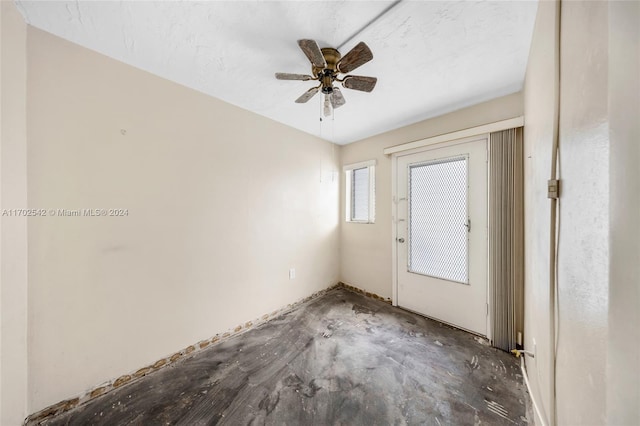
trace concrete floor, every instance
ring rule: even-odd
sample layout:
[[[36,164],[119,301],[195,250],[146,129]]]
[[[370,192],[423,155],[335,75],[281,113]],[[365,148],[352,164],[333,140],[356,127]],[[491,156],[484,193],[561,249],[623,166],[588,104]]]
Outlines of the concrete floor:
[[[488,346],[483,340],[470,334],[343,289],[335,289],[320,297],[241,335],[197,353],[193,356],[98,398],[71,411],[42,423],[48,425],[148,425],[271,424],[304,425],[479,424],[502,425],[525,424],[529,400],[515,357]]]

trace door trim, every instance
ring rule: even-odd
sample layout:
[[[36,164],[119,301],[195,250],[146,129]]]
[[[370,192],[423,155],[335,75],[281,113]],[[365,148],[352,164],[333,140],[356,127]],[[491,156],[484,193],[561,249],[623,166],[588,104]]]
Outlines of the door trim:
[[[453,132],[401,144],[382,149],[385,155],[389,155],[402,152],[416,148],[420,148],[440,143],[445,143],[452,140],[478,136],[498,131],[524,126],[524,116],[520,116],[512,118]]]
[[[392,254],[392,305],[398,307],[398,269],[397,234],[397,219],[398,215],[397,206],[398,206],[397,197],[398,192],[397,183],[398,159],[402,157],[431,150],[463,144],[483,139],[488,140],[490,134],[485,133],[459,139],[454,139],[441,142],[432,145],[420,147],[391,154],[391,183],[392,187],[391,210],[391,219],[392,234],[391,242]],[[487,298],[486,302],[488,311],[486,328],[487,332],[486,338],[492,342],[492,335],[490,326],[492,322],[491,315],[492,308],[490,298],[490,284],[488,274],[488,264],[489,260],[487,257],[487,274],[486,278],[487,288]],[[487,143],[487,164],[489,160],[489,146]],[[490,187],[487,186],[487,192]],[[450,135],[455,135],[455,132]]]

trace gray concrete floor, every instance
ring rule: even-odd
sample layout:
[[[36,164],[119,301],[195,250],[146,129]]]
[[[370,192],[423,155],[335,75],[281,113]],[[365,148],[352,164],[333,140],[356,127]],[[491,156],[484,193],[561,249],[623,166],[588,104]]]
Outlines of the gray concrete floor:
[[[241,335],[197,353],[193,356],[98,398],[71,411],[42,423],[49,425],[207,425],[211,424],[244,425],[391,425],[416,424],[449,425],[478,424],[501,425],[525,424],[529,400],[515,357],[488,346],[481,338],[343,289],[335,289],[320,297]]]

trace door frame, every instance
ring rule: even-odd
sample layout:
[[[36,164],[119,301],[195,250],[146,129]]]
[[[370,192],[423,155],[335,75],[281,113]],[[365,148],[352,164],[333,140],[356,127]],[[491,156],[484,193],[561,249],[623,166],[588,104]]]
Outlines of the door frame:
[[[463,144],[480,140],[487,140],[487,145],[486,160],[489,171],[489,133],[483,133],[472,136],[459,139],[453,139],[445,141],[437,141],[412,149],[391,153],[391,176],[392,196],[391,200],[392,220],[391,222],[392,232],[391,244],[392,248],[392,305],[398,307],[398,246],[397,238],[398,198],[398,181],[397,177],[398,167],[398,158],[431,150]],[[488,312],[486,319],[487,340],[492,341],[492,318],[491,314],[492,310],[492,304],[490,299],[491,287],[488,274],[489,268],[489,243],[487,238],[487,268],[486,284],[487,286],[486,301]],[[488,185],[489,173],[487,173],[487,199],[488,201],[490,187]],[[489,216],[487,213],[487,222],[485,225],[489,231]]]

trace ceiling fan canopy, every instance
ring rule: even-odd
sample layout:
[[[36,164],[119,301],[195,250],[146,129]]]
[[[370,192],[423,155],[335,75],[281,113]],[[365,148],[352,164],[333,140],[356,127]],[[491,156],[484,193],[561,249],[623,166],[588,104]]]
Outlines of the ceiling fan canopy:
[[[370,49],[364,42],[360,42],[343,57],[337,49],[328,47],[320,48],[316,41],[308,39],[297,40],[299,46],[311,63],[311,75],[286,73],[276,73],[275,77],[280,80],[298,80],[302,81],[317,80],[320,84],[308,90],[297,99],[295,103],[305,103],[320,91],[325,95],[325,101],[328,101],[333,108],[338,108],[346,103],[339,87],[333,85],[337,82],[342,83],[342,86],[348,89],[371,92],[377,83],[377,78],[372,77],[349,75],[340,78],[339,74],[347,74],[373,59],[373,55]],[[326,105],[324,114],[328,116]]]

